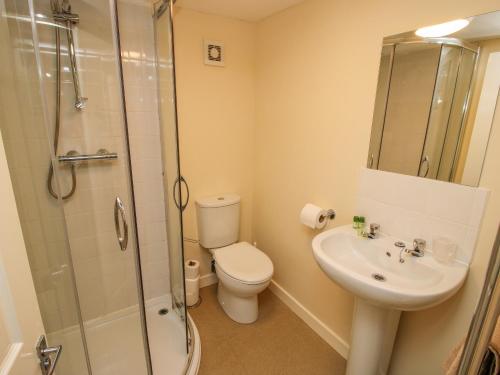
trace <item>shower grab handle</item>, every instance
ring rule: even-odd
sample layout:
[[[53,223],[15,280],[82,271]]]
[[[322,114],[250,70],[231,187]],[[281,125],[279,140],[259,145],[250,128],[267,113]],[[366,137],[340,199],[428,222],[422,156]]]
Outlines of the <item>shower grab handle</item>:
[[[121,250],[124,251],[127,249],[128,241],[128,225],[126,220],[125,211],[123,203],[119,197],[116,197],[115,201],[114,210],[114,214],[115,228],[119,245]],[[123,234],[122,234],[119,221],[120,216],[123,224]]]

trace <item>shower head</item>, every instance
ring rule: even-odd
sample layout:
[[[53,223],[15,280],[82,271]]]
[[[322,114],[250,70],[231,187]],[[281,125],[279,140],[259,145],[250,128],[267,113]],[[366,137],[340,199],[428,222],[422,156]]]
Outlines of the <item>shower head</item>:
[[[88,98],[84,97],[78,97],[75,102],[75,108],[80,111],[86,108],[86,103],[87,105]]]

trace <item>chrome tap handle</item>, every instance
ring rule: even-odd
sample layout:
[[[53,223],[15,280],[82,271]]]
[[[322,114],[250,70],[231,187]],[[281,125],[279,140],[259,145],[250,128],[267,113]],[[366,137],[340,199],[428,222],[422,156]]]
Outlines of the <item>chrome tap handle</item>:
[[[379,231],[380,229],[380,225],[376,223],[371,223],[369,227],[370,229],[370,234],[376,235]]]
[[[426,247],[426,241],[423,239],[417,238],[413,240],[413,250],[411,251],[412,255],[420,257],[424,256],[424,252]]]

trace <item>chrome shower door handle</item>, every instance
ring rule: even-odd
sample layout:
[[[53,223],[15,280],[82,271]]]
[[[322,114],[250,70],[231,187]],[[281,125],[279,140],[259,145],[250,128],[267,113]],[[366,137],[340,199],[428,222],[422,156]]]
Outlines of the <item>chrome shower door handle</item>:
[[[189,187],[186,181],[183,176],[180,176],[175,182],[173,188],[173,197],[176,207],[183,211],[185,210],[189,202],[190,196]],[[182,204],[182,202],[178,203],[176,192],[178,184],[180,189],[180,183],[184,183],[186,188],[187,194],[187,196],[186,203]]]
[[[421,164],[421,168],[423,168],[425,164],[426,170],[425,168],[425,172],[422,177],[427,177],[430,167],[430,161],[428,156],[427,155],[422,159]]]
[[[115,202],[114,210],[114,214],[115,228],[119,245],[122,251],[124,251],[127,249],[128,241],[128,225],[126,219],[125,211],[123,203],[119,197],[116,197]],[[123,233],[122,235],[120,224],[120,218],[121,218],[123,229]]]

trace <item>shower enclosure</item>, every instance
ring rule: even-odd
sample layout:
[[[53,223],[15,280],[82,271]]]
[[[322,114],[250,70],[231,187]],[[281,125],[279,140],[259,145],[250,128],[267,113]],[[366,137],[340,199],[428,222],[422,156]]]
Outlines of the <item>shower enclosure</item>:
[[[368,167],[393,172],[454,182],[461,150],[461,146],[468,101],[477,55],[477,47],[452,38],[435,38],[419,39],[412,36],[385,40],[381,57],[380,68],[369,153]]]
[[[0,57],[2,68],[12,73],[1,77],[0,126],[35,288],[49,345],[62,345],[63,349],[57,368],[58,374],[174,374],[193,373],[193,351],[196,346],[196,329],[186,314],[183,267],[182,207],[187,203],[181,188],[185,181],[180,174],[175,98],[175,84],[172,33],[172,3],[165,0],[152,5],[150,1],[104,0],[0,0],[2,50]]]

